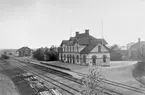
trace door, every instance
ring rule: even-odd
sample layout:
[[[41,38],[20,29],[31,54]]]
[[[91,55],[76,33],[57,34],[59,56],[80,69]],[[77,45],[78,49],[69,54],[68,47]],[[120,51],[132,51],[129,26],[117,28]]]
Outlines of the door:
[[[92,55],[92,65],[96,65],[96,58],[98,58],[94,55],[93,57]]]
[[[106,63],[107,56],[105,55],[103,55],[103,62]]]

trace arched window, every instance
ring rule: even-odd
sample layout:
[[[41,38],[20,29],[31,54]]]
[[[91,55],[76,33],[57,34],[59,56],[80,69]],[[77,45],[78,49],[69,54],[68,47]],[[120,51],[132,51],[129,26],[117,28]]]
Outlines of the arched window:
[[[105,55],[103,55],[103,62],[106,63],[107,56]]]
[[[72,63],[72,55],[70,55],[70,63]]]
[[[96,65],[96,57],[97,59],[96,55],[93,55],[92,57],[92,61],[93,65]]]
[[[77,46],[77,52],[79,52],[79,46]]]
[[[70,53],[71,51],[71,45],[70,47]]]
[[[63,55],[61,53],[61,62],[63,59]]]
[[[68,51],[69,53],[69,46],[67,46]]]
[[[69,62],[69,55],[67,55],[67,62]]]
[[[64,61],[66,61],[66,55],[64,55]]]
[[[75,56],[73,54],[73,63],[75,63]]]
[[[64,52],[66,52],[65,47],[64,45]]]
[[[79,62],[79,55],[77,55],[77,62]]]
[[[83,63],[86,63],[86,56],[84,54],[83,59]]]
[[[68,55],[68,63],[70,63],[70,55]]]

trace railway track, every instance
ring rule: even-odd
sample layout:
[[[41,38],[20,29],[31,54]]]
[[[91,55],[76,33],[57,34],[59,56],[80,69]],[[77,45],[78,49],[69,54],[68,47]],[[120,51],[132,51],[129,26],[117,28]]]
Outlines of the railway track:
[[[103,81],[103,82],[108,84],[111,85],[119,87],[125,89],[129,90],[140,93],[145,94],[145,90],[143,89],[142,89],[135,87],[127,85],[120,83],[116,82],[106,79],[101,81]],[[73,72],[74,72],[81,76],[85,76],[86,75],[78,72],[72,71]]]
[[[39,72],[31,68],[23,68],[25,67],[21,64],[15,64],[15,66],[22,69],[27,72],[29,72],[35,75],[48,82],[58,87],[69,94],[66,95],[70,94],[68,95],[81,95],[81,92],[77,89],[71,87],[65,84],[51,78],[46,75],[43,74],[45,73]]]
[[[63,76],[59,73],[55,73],[57,72],[53,73],[54,74],[65,79],[72,81],[75,83],[81,84],[81,81],[78,79],[73,77],[67,76]],[[113,90],[107,88],[106,87],[104,91],[105,95],[123,95],[123,94]],[[42,69],[40,70],[44,70],[44,71],[49,73],[51,72],[48,72],[48,69],[52,69],[47,67],[48,68],[45,67],[43,66],[42,65],[43,69]],[[21,62],[26,63],[26,62],[19,60],[16,59],[16,60]],[[40,65],[38,67],[42,67]],[[45,68],[46,68],[45,70],[44,68]],[[35,64],[35,66],[36,66],[36,65]],[[39,69],[40,68],[38,68],[38,69]]]

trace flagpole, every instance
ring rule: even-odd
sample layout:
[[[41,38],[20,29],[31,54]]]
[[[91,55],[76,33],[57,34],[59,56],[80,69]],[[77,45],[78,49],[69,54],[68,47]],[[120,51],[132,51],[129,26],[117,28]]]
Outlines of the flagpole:
[[[103,46],[103,37],[104,39],[103,34],[103,19],[102,22],[102,48]],[[103,63],[103,50],[102,52],[102,65]]]
[[[103,35],[103,19],[102,22],[102,40],[104,38]]]

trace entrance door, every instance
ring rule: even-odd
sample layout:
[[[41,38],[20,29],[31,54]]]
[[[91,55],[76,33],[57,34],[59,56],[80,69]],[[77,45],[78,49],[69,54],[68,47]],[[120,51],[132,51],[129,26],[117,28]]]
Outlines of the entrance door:
[[[105,55],[103,55],[103,62],[106,63],[107,56]]]
[[[73,63],[75,63],[75,56],[73,54]]]
[[[92,55],[92,65],[96,65],[96,58],[98,58],[94,55],[93,57]]]
[[[83,59],[83,63],[86,63],[86,56],[84,54]]]

